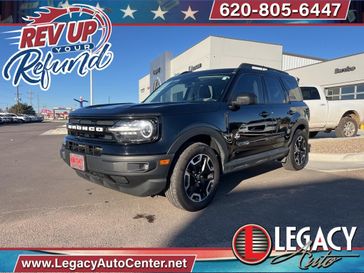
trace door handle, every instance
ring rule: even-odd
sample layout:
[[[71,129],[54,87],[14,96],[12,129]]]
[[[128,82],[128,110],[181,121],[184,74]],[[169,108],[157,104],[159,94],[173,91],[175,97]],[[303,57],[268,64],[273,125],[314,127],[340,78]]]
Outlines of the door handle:
[[[259,115],[265,118],[266,117],[270,116],[272,114],[266,111],[264,111],[259,114]]]

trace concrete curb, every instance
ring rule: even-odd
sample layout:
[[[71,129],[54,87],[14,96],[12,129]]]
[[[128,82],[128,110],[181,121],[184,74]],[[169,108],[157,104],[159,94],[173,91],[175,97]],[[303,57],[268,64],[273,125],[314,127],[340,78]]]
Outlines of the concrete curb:
[[[350,141],[352,140],[364,138],[364,132],[363,130],[359,130],[357,136],[350,138],[338,138],[334,136],[328,136],[324,135],[323,137],[319,137],[311,138],[310,137],[309,142],[325,142],[332,141],[330,142],[341,141]]]
[[[364,162],[364,153],[348,153],[342,154],[322,153],[310,153],[309,155],[309,159],[310,161],[327,162]]]

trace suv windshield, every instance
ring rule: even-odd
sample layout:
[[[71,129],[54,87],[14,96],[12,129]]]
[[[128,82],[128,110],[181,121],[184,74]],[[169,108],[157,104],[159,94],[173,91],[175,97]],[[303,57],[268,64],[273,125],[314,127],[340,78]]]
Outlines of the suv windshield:
[[[207,72],[201,73],[188,73],[173,78],[165,82],[148,97],[143,103],[159,103],[182,102],[205,102],[218,101],[220,98],[226,86],[229,82],[232,76],[232,73]]]

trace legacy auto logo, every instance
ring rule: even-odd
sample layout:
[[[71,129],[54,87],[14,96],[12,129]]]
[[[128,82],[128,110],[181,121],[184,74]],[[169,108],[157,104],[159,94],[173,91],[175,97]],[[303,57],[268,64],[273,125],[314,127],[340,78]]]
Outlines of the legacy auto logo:
[[[18,86],[21,80],[32,85],[37,85],[44,90],[49,90],[51,83],[51,75],[68,74],[76,70],[79,76],[85,76],[92,70],[102,70],[109,66],[113,59],[113,52],[110,51],[111,45],[109,42],[112,30],[111,22],[109,18],[102,9],[84,4],[72,4],[74,5],[60,8],[48,7],[42,7],[42,11],[36,12],[37,16],[24,18],[29,23],[21,29],[7,32],[17,36],[9,39],[19,39],[19,41],[12,44],[18,45],[18,51],[9,58],[3,67],[2,74],[6,80],[11,80],[14,86]]]
[[[347,251],[352,251],[352,242],[356,233],[357,227],[334,227],[325,234],[320,226],[315,233],[310,227],[305,227],[299,230],[295,227],[289,227],[282,229],[279,227],[275,227],[274,234],[274,249],[277,253],[271,261],[271,264],[278,264],[286,261],[298,256],[299,260],[298,268],[305,270],[312,268],[320,269],[329,267],[335,263],[345,258],[360,257],[356,254],[342,255],[332,254],[332,251],[340,251],[344,249]],[[267,259],[272,250],[272,240],[267,230],[260,226],[255,224],[248,224],[238,229],[233,237],[232,248],[235,255],[243,263],[252,265],[261,263]],[[347,244],[343,247],[338,245],[334,242],[336,237],[340,236]],[[313,252],[321,251],[316,257]],[[322,255],[322,251],[326,251],[326,255]],[[279,256],[279,251],[285,252]],[[285,245],[281,244],[285,239]]]
[[[268,232],[261,226],[257,225],[250,224],[242,227],[235,233],[233,240],[233,249],[236,257],[244,263],[249,264],[257,264],[262,262],[269,256],[272,247],[271,243],[271,239]]]

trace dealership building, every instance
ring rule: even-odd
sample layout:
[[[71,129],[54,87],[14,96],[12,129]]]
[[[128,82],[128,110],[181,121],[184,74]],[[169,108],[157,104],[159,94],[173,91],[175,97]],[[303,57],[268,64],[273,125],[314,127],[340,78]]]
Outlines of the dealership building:
[[[186,71],[196,71],[220,68],[232,68],[237,67],[242,63],[252,63],[286,71],[291,74],[299,78],[300,85],[318,85],[324,87],[327,97],[334,100],[341,99],[364,99],[364,53],[344,57],[330,60],[297,54],[286,53],[282,45],[265,43],[212,36],[209,37],[200,42],[174,58],[171,52],[165,52],[154,60],[151,61],[149,73],[139,80],[139,100],[142,101],[162,83],[171,77]]]

